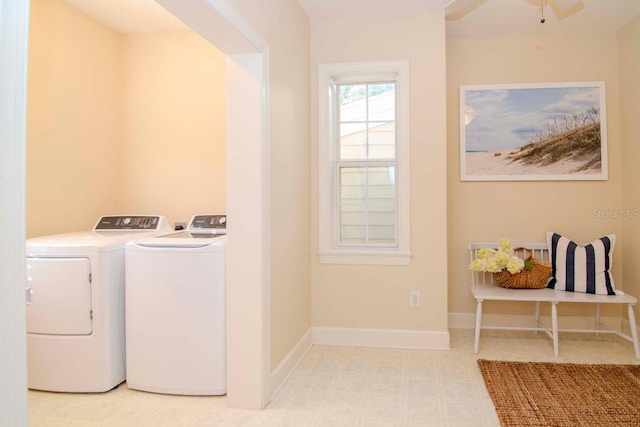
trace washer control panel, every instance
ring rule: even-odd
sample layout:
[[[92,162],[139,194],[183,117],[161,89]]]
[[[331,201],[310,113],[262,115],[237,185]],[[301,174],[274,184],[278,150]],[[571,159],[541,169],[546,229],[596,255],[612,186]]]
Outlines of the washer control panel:
[[[94,230],[160,230],[162,221],[160,216],[103,216],[98,222],[94,228]]]
[[[213,215],[196,215],[193,217],[189,226],[189,230],[208,230],[209,232],[213,232],[217,234],[225,234],[227,226],[227,220],[226,215],[215,214]]]

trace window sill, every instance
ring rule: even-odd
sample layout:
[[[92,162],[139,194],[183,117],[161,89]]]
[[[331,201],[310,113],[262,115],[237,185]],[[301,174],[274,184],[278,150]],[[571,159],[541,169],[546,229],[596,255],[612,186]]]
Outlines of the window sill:
[[[337,250],[333,251],[326,251],[318,252],[319,259],[321,264],[365,265],[389,265],[406,266],[410,265],[412,253],[408,252],[382,252],[360,251],[344,251]]]

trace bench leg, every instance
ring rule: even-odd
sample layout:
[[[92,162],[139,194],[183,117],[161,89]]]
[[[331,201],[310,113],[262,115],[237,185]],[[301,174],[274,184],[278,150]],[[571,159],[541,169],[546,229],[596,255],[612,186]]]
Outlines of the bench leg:
[[[537,334],[538,332],[537,328],[539,327],[540,323],[539,324],[540,312],[540,301],[536,301],[535,304],[535,313],[534,315],[535,319],[535,323],[534,328],[535,326],[536,330],[534,330],[534,334]]]
[[[551,306],[552,322],[552,332],[554,352],[554,356],[558,357],[559,352],[558,349],[558,325],[557,310],[557,306],[558,302],[553,301]]]
[[[483,300],[478,300],[477,303],[476,319],[475,330],[474,353],[477,354],[479,350],[479,344],[480,334],[482,315],[482,308]]]
[[[634,348],[635,354],[637,359],[640,359],[640,348],[638,340],[638,335],[637,328],[634,311],[633,310],[633,304],[628,304],[628,315],[630,326],[631,332]]]
[[[595,303],[595,324],[596,336],[600,335],[599,334],[597,331],[599,330],[600,320],[600,305],[599,303]]]

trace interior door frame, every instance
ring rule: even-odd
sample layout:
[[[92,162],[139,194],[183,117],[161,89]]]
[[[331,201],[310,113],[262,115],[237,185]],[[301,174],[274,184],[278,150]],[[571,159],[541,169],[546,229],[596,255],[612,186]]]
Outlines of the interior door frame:
[[[27,61],[29,18],[29,2],[22,0],[3,0],[0,4],[0,230],[0,305],[0,386],[0,425],[28,426],[27,403],[25,276],[25,220],[26,108]]]

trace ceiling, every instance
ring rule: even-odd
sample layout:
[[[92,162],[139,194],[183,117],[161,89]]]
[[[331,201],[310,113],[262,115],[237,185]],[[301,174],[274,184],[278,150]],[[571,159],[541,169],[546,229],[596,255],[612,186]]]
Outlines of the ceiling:
[[[640,0],[582,0],[585,6],[583,10],[561,21],[557,20],[550,9],[545,12],[546,23],[540,24],[540,9],[526,0],[487,0],[486,2],[463,18],[457,21],[447,21],[446,26],[447,37],[493,37],[516,36],[561,35],[575,35],[615,33],[633,18],[640,13]],[[421,12],[443,10],[452,0],[298,0],[311,19],[362,17],[371,17],[391,15],[403,15]],[[561,7],[567,7],[578,0],[556,0]]]
[[[453,0],[297,0],[301,5],[307,14],[312,20],[319,19],[343,18],[366,17],[375,17],[412,14],[430,11],[436,11],[443,10]]]
[[[163,31],[184,30],[188,27],[152,0],[62,0],[87,15],[118,32],[126,34]]]
[[[495,37],[518,36],[573,35],[604,34],[614,34],[640,13],[640,0],[582,0],[584,4],[584,9],[562,20],[558,20],[549,7],[545,8],[545,24],[540,24],[540,7],[523,0],[488,0],[465,17],[457,21],[447,21],[446,27],[447,37]],[[576,0],[556,0],[560,7],[564,8],[576,3]]]
[[[585,6],[583,10],[561,21],[557,20],[550,9],[545,12],[546,23],[540,24],[540,9],[525,0],[489,0],[463,18],[457,21],[447,21],[446,25],[447,37],[485,37],[608,34],[615,33],[640,12],[640,0],[582,0]],[[62,0],[120,33],[131,33],[178,30],[187,28],[184,24],[152,0]],[[298,0],[310,19],[365,17],[377,17],[442,11],[452,0]],[[566,7],[577,0],[557,0],[560,6]]]

